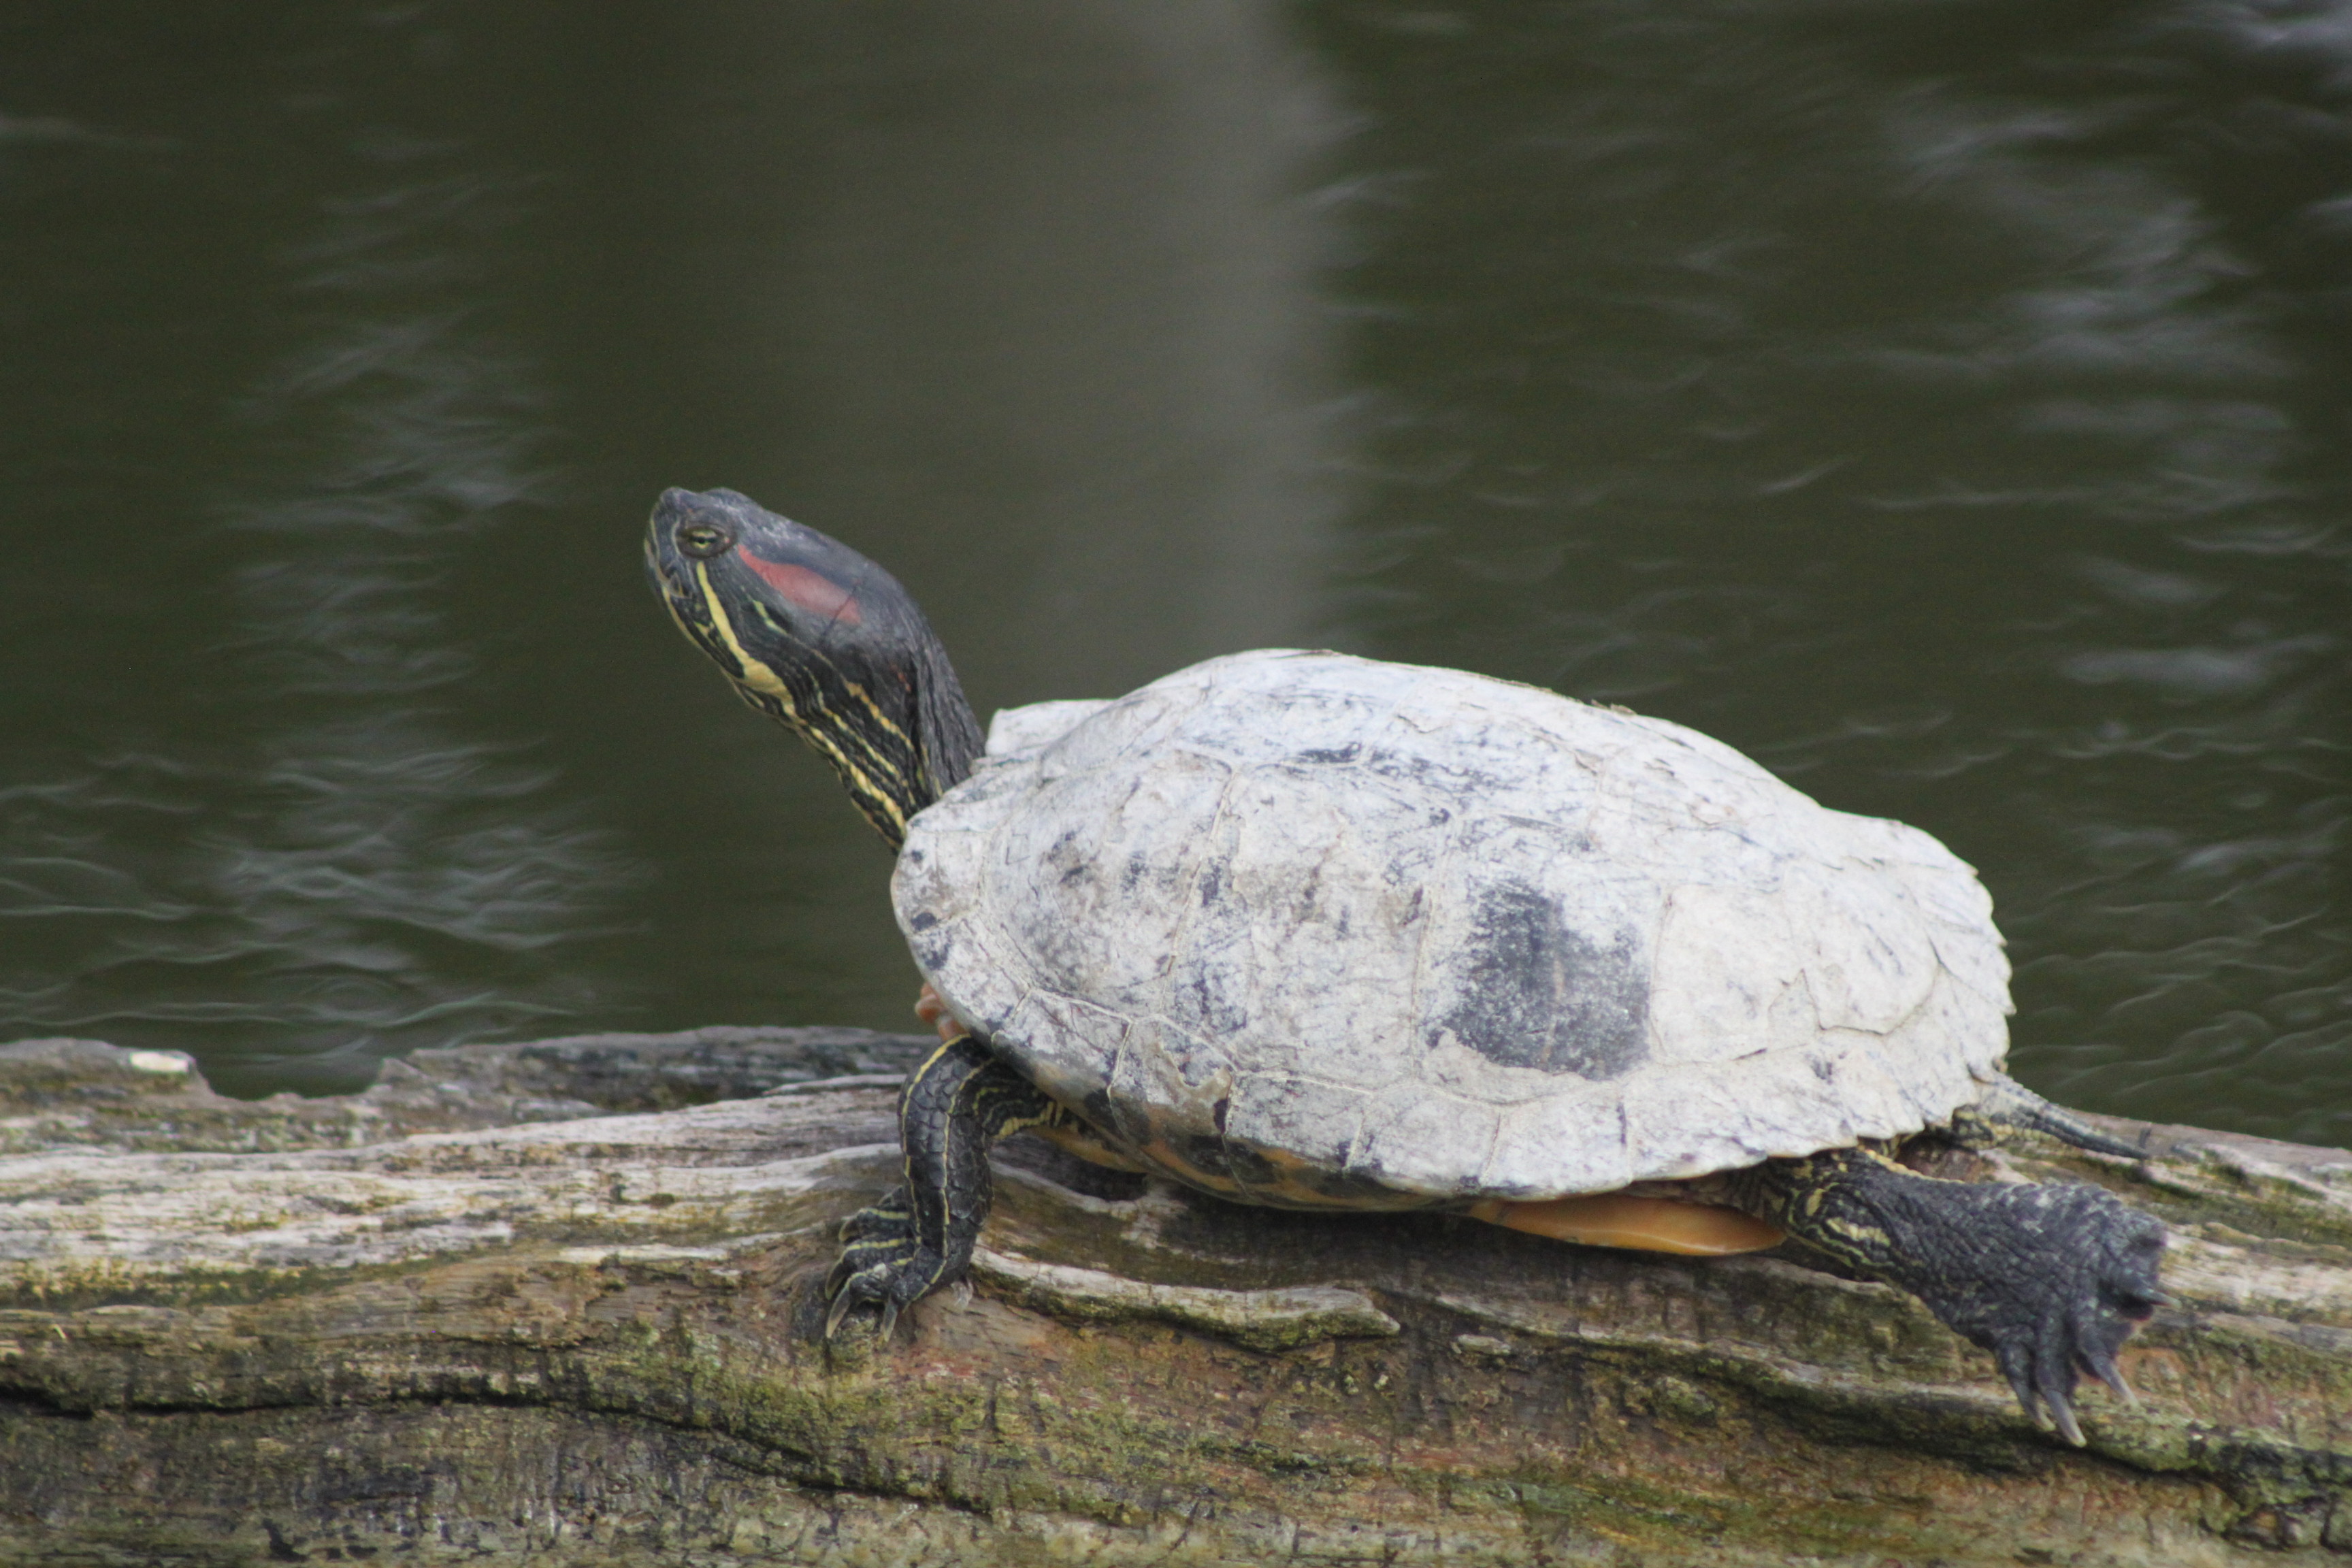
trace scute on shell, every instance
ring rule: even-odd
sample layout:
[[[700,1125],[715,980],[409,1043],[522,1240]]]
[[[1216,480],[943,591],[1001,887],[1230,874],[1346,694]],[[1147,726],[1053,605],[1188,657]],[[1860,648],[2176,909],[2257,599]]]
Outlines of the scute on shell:
[[[1347,1201],[1375,1188],[1431,1201],[1488,1194],[1528,1201],[1683,1177],[1917,1131],[1972,1101],[2005,1052],[2008,963],[1972,870],[1918,829],[1825,809],[1721,743],[1675,726],[1483,677],[1327,654],[1268,651],[1213,659],[1108,703],[1059,703],[1000,714],[982,768],[913,823],[893,889],[918,964],[952,1007],[1045,1089],[1131,1143],[1174,1148],[1218,1186],[1267,1202]]]

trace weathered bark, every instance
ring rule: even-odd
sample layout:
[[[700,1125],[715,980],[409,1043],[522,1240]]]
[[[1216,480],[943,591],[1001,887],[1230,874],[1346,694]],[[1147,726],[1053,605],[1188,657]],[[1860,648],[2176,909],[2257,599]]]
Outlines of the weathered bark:
[[[125,1563],[526,1557],[533,1563],[1872,1563],[2345,1562],[2352,1523],[2352,1155],[2168,1129],[2148,1133],[2161,1156],[2136,1168],[2027,1141],[2000,1160],[2016,1173],[2099,1180],[2175,1225],[2167,1307],[2126,1354],[2138,1408],[2087,1388],[2080,1452],[2028,1425],[1990,1365],[1904,1296],[1770,1256],[1701,1262],[1576,1248],[1448,1217],[1312,1216],[1242,1209],[1009,1145],[974,1289],[921,1303],[896,1343],[822,1346],[808,1336],[834,1225],[892,1178],[889,1077],[922,1042],[850,1031],[717,1030],[422,1054],[362,1097],[244,1104],[213,1096],[176,1057],[42,1041],[0,1052],[0,1563]]]

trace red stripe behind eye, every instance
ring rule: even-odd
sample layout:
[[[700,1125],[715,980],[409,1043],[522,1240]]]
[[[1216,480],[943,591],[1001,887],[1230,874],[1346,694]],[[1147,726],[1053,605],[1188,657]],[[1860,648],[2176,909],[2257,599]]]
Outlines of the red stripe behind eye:
[[[771,562],[739,548],[738,555],[750,568],[787,600],[809,612],[855,626],[862,624],[862,616],[855,595],[818,573],[804,567]]]

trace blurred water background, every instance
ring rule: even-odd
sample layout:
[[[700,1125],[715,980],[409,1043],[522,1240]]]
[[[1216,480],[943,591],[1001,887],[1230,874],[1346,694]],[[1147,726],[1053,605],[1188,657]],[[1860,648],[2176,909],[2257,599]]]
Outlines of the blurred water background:
[[[908,1028],[914,977],[886,909],[887,857],[814,757],[737,705],[642,586],[636,534],[661,487],[730,485],[867,549],[924,597],[979,707],[1117,691],[1214,652],[1297,643],[1481,669],[1666,716],[1721,736],[1830,805],[1921,824],[1982,869],[2018,963],[2015,1069],[2087,1109],[2352,1142],[2352,7],[2339,0],[1604,0],[1557,5],[995,0],[163,4],[18,0],[0,30],[0,1038],[60,1032],[193,1051],[233,1091],[349,1089],[388,1052],[591,1029],[820,1020]]]

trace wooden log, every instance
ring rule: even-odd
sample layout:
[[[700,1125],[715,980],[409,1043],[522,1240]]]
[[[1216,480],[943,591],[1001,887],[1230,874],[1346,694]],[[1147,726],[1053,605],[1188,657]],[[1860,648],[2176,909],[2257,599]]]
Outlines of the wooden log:
[[[360,1096],[242,1103],[213,1095],[181,1056],[58,1040],[0,1049],[0,1563],[53,1564],[496,1560],[539,1563],[1689,1564],[2344,1562],[2352,1543],[2352,1154],[2109,1121],[2152,1152],[2136,1165],[2022,1139],[1982,1175],[2100,1181],[2173,1225],[2166,1306],[2125,1355],[2139,1406],[2085,1389],[2080,1451],[2026,1422],[1991,1365],[1906,1296],[1777,1254],[1704,1261],[1578,1248],[1447,1216],[1307,1215],[1237,1208],[1015,1141],[1000,1158],[999,1198],[971,1287],[921,1302],[892,1344],[812,1337],[835,1225],[894,1179],[891,1081],[923,1041],[854,1031],[734,1029],[422,1053]]]

